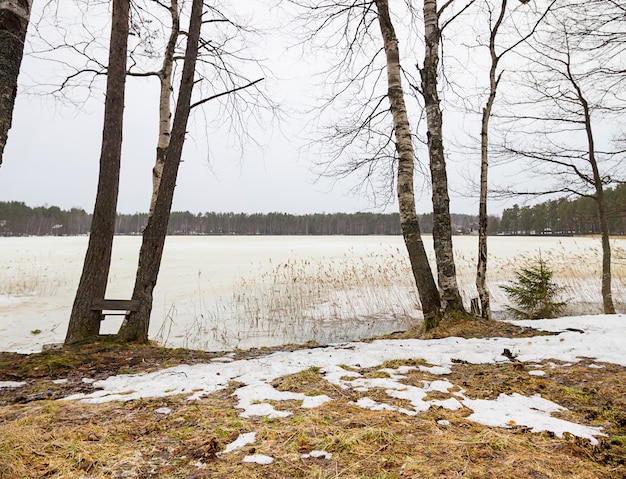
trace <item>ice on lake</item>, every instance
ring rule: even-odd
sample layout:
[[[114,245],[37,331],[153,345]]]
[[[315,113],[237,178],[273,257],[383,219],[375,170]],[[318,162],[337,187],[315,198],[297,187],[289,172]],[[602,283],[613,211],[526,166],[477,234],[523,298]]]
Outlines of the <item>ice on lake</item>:
[[[150,337],[165,345],[210,350],[223,350],[315,341],[322,344],[364,338],[404,329],[420,319],[417,296],[401,236],[172,236],[167,238],[163,261],[154,297]],[[87,246],[87,237],[2,237],[0,241],[0,350],[27,352],[40,350],[43,344],[62,342]],[[598,238],[516,237],[491,237],[489,241],[490,263],[489,284],[495,312],[502,309],[507,299],[497,285],[513,279],[513,272],[524,260],[541,254],[554,270],[556,281],[564,287],[564,299],[572,304],[572,313],[600,313],[600,243]],[[141,237],[121,236],[115,238],[107,298],[131,298]],[[466,301],[476,296],[474,281],[477,240],[476,236],[458,236],[454,240],[460,287]],[[614,301],[623,307],[626,302],[626,267],[623,259],[614,264]],[[121,317],[110,317],[103,322],[102,334],[116,333]],[[624,239],[615,239],[613,243],[614,256],[624,258]],[[424,241],[432,257],[432,238],[425,235]]]

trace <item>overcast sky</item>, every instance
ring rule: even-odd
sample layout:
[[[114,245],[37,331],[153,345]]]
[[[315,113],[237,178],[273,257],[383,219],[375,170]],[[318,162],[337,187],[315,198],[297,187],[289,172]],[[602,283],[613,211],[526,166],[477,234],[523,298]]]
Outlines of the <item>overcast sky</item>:
[[[326,179],[317,181],[311,165],[319,159],[310,149],[304,148],[305,140],[296,136],[310,136],[307,126],[289,116],[290,108],[297,108],[301,96],[316,96],[306,89],[312,88],[310,58],[301,58],[293,52],[285,54],[281,37],[265,38],[267,44],[259,46],[266,53],[268,66],[277,78],[268,79],[268,90],[287,109],[282,123],[269,124],[255,136],[260,145],[248,144],[242,152],[234,139],[225,133],[205,133],[201,114],[194,113],[186,142],[173,205],[173,210],[187,210],[196,213],[208,211],[314,213],[318,212],[397,211],[394,203],[385,209],[375,206],[370,198],[350,193],[358,178],[349,178],[336,182]],[[69,106],[60,105],[50,99],[27,94],[22,87],[18,92],[13,122],[0,171],[0,201],[21,201],[30,206],[57,205],[64,209],[76,207],[92,210],[96,192],[104,94],[100,92],[79,111]],[[130,79],[128,83],[121,179],[118,211],[125,213],[144,212],[148,209],[157,130],[157,80]],[[35,82],[48,66],[27,56],[22,63],[21,82]],[[477,214],[477,201],[452,193],[451,212]],[[424,180],[417,179],[417,208],[420,213],[431,211],[430,192]],[[449,174],[454,191],[464,190],[462,175],[468,166],[450,161]],[[501,211],[502,203],[491,207],[493,214]]]

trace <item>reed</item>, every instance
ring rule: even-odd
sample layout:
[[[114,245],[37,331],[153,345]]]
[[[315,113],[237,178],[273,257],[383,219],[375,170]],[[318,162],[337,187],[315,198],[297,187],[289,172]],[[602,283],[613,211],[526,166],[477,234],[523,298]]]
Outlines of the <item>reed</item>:
[[[294,259],[274,265],[271,260],[257,272],[251,272],[235,281],[230,295],[217,298],[211,306],[200,290],[194,304],[194,318],[184,332],[183,346],[200,349],[215,349],[216,344],[225,349],[315,341],[319,343],[335,342],[374,336],[408,328],[421,318],[421,307],[406,254],[401,249],[390,247],[358,258],[348,254],[340,258]],[[586,248],[574,253],[562,247],[541,251],[542,256],[554,272],[553,280],[564,291],[560,299],[566,302],[565,314],[601,313],[600,278],[600,252],[598,248]],[[492,307],[496,317],[504,317],[508,299],[499,286],[513,280],[520,265],[532,260],[537,254],[530,252],[513,258],[489,257],[488,285],[492,298]],[[460,289],[467,302],[477,296],[475,284],[475,256],[457,250],[457,270]],[[626,265],[624,249],[616,246],[614,250],[613,285],[615,302],[622,310],[626,304]]]

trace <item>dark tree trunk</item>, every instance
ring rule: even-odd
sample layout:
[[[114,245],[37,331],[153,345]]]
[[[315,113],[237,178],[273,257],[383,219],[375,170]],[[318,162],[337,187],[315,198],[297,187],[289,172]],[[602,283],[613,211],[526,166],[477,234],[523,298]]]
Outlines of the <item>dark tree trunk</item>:
[[[24,50],[24,44],[32,6],[32,0],[23,0],[18,2],[6,0],[0,0],[0,165],[2,165],[3,155],[8,136],[8,132],[11,126],[14,106],[17,92],[17,82]]]
[[[568,55],[568,59],[566,75],[575,92],[583,111],[583,117],[588,148],[588,161],[592,170],[592,182],[595,189],[595,193],[594,197],[596,201],[602,248],[602,273],[601,288],[603,304],[603,309],[605,314],[615,314],[615,310],[612,295],[612,288],[610,236],[609,228],[606,213],[606,206],[603,188],[603,179],[600,173],[595,152],[595,143],[592,126],[591,109],[579,83],[572,72],[571,64],[569,62],[570,57]]]
[[[117,335],[121,341],[129,341],[143,342],[147,341],[153,300],[153,290],[156,285],[162,257],[178,170],[181,158],[190,110],[201,25],[203,0],[193,0],[186,50],[178,99],[174,117],[170,141],[166,154],[153,212],[144,230],[133,294],[133,298],[140,301],[139,310],[131,313],[126,317]]]
[[[439,286],[443,305],[446,313],[465,313],[457,282],[453,251],[447,175],[443,144],[442,123],[442,116],[437,87],[439,57],[438,57],[441,34],[438,23],[438,17],[436,0],[424,0],[425,49],[424,67],[420,70],[428,132],[427,133],[431,175],[432,181],[433,227],[433,239],[435,251]]]
[[[90,310],[93,299],[103,299],[106,290],[111,260],[111,253],[115,226],[121,156],[128,32],[129,32],[129,0],[113,0],[112,21],[103,131],[98,188],[95,204],[88,247],[80,280],[72,310],[65,343],[70,344],[99,334],[100,324],[99,312]]]
[[[595,145],[591,123],[591,118],[588,104],[577,85],[574,85],[577,91],[584,111],[585,125],[589,148],[589,160],[593,174],[593,181],[595,189],[595,193],[594,197],[596,201],[598,212],[599,227],[601,235],[602,255],[602,270],[601,291],[603,303],[603,310],[605,314],[615,314],[615,309],[612,297],[612,286],[610,234],[606,212],[606,204],[604,194],[602,177],[601,177],[595,155]]]
[[[438,322],[440,314],[440,297],[432,273],[422,240],[415,205],[413,177],[414,173],[414,151],[412,143],[410,125],[408,119],[401,80],[398,42],[393,25],[390,18],[387,0],[376,0],[379,23],[384,43],[387,63],[388,94],[393,120],[394,131],[398,156],[398,167],[397,190],[402,231],[419,294],[425,321],[427,328],[435,327]]]

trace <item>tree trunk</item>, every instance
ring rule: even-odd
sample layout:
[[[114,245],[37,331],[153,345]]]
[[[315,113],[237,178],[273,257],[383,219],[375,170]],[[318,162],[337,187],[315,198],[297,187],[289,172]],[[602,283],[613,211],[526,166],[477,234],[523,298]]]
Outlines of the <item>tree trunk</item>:
[[[603,182],[600,174],[595,155],[595,145],[591,123],[590,113],[588,104],[577,84],[575,86],[584,111],[585,125],[589,148],[588,157],[593,173],[593,179],[595,190],[595,198],[598,210],[598,218],[601,235],[602,253],[602,272],[601,289],[603,304],[603,309],[605,314],[615,314],[614,304],[612,298],[612,288],[610,236],[609,228],[606,213],[606,207],[603,188]]]
[[[98,188],[95,204],[88,247],[80,280],[72,310],[65,343],[70,344],[99,334],[100,324],[99,312],[90,310],[93,299],[103,299],[106,289],[111,259],[111,253],[115,226],[121,155],[128,33],[129,29],[129,0],[113,0],[112,21],[103,131]]]
[[[131,313],[126,317],[117,335],[121,341],[129,341],[143,342],[147,341],[153,300],[153,290],[156,285],[162,257],[178,170],[182,154],[194,82],[194,77],[202,19],[203,0],[193,0],[186,50],[179,93],[172,129],[170,141],[167,151],[153,214],[149,218],[143,234],[133,298],[140,301],[139,310]]]
[[[612,298],[612,289],[610,237],[603,186],[603,180],[600,174],[595,153],[595,142],[592,127],[591,111],[587,100],[578,82],[572,72],[570,63],[567,63],[567,77],[575,91],[579,102],[583,109],[583,116],[588,148],[588,158],[593,174],[593,183],[595,190],[595,198],[597,206],[599,226],[601,234],[602,252],[602,273],[601,288],[603,303],[603,309],[605,314],[615,314],[615,310]]]
[[[476,284],[480,302],[480,311],[481,317],[487,320],[491,319],[490,300],[489,291],[486,285],[488,251],[487,244],[488,219],[487,210],[488,177],[489,161],[489,123],[500,77],[496,75],[498,63],[500,59],[496,52],[495,41],[499,28],[503,21],[507,6],[507,0],[502,0],[499,17],[491,29],[489,45],[490,59],[489,83],[490,87],[488,99],[482,113],[481,132],[481,158],[480,181],[479,210],[479,232]]]
[[[0,166],[2,163],[4,150],[12,122],[13,110],[17,92],[17,82],[24,50],[24,44],[32,6],[32,0],[23,0],[18,2],[10,0],[0,0]]]
[[[438,55],[441,34],[438,23],[438,17],[436,0],[424,0],[425,51],[424,66],[420,71],[427,123],[428,145],[432,182],[433,222],[433,238],[437,265],[438,279],[442,302],[446,313],[465,313],[457,282],[453,251],[449,206],[448,183],[443,145],[442,122],[442,114],[437,90],[438,66]]]
[[[170,35],[167,44],[161,69],[158,73],[160,84],[159,109],[159,134],[156,152],[156,158],[155,165],[153,169],[153,189],[149,212],[149,216],[153,215],[167,149],[169,145],[171,132],[171,105],[172,79],[175,49],[178,38],[180,34],[180,24],[178,0],[172,0],[170,5],[171,27]]]
[[[387,63],[388,94],[393,120],[394,131],[398,156],[398,167],[397,190],[402,231],[422,305],[425,323],[428,328],[436,326],[440,316],[440,297],[432,273],[422,240],[415,205],[413,178],[414,174],[414,152],[411,136],[411,132],[402,89],[398,43],[394,28],[390,18],[387,0],[376,0],[379,23],[384,43]]]

